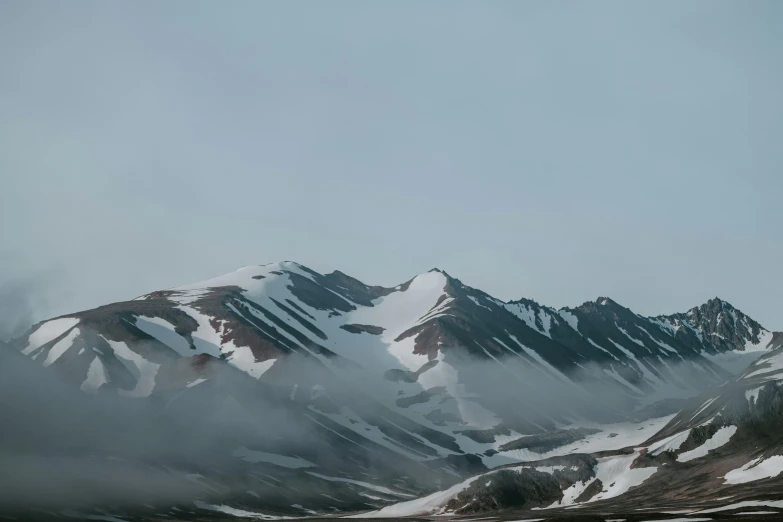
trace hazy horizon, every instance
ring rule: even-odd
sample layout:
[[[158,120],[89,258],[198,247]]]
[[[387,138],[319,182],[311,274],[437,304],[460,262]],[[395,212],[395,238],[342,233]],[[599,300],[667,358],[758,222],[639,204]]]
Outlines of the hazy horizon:
[[[338,269],[369,284],[393,286],[435,267],[503,300],[526,297],[554,307],[573,306],[605,295],[645,316],[684,311],[718,295],[772,330],[783,330],[783,279],[778,274],[783,251],[783,175],[783,67],[782,2],[746,2],[517,2],[383,3],[128,2],[6,3],[0,5],[0,148],[2,243],[0,247],[0,313],[18,322],[38,320],[205,279],[249,265],[292,259],[322,273]]]

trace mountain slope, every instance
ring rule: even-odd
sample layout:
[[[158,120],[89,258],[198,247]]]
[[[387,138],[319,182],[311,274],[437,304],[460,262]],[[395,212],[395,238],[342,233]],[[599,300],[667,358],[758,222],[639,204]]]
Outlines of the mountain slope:
[[[292,353],[298,353],[329,366],[346,367],[358,365],[415,372],[447,352],[458,350],[478,359],[492,360],[512,355],[550,377],[559,379],[561,373],[571,373],[592,361],[609,367],[608,372],[632,396],[637,388],[648,392],[660,382],[678,379],[666,363],[687,360],[696,372],[708,374],[717,381],[730,375],[706,356],[736,352],[751,353],[763,350],[771,334],[726,303],[714,300],[685,314],[645,319],[605,297],[573,309],[553,310],[526,299],[506,304],[435,269],[394,288],[370,287],[339,272],[323,276],[295,263],[288,262],[258,267],[249,267],[205,282],[143,296],[133,301],[110,305],[43,323],[16,344],[24,353],[48,366],[53,365],[75,375],[85,375],[95,356],[80,350],[89,344],[112,378],[106,385],[136,395],[149,395],[154,365],[164,365],[177,358],[203,353],[222,358],[256,378]],[[118,343],[132,343],[135,351],[152,363],[145,365]],[[727,312],[710,319],[707,313],[723,306]],[[133,365],[111,362],[113,352]]]
[[[627,446],[620,442],[613,450],[595,453],[575,453],[562,448],[556,455],[544,460],[502,467],[470,478],[450,488],[413,500],[405,500],[374,512],[362,513],[358,518],[381,518],[397,516],[445,515],[473,515],[504,510],[507,516],[514,516],[531,509],[546,509],[538,514],[556,518],[569,515],[568,509],[579,508],[582,515],[626,516],[637,511],[639,505],[652,512],[698,516],[711,513],[782,514],[769,508],[783,508],[780,493],[783,483],[783,333],[770,336],[770,351],[736,377],[696,398],[648,440]]]
[[[200,432],[228,417],[237,428],[214,465],[198,472],[213,486],[227,487],[224,473],[243,476],[242,495],[230,498],[235,508],[271,507],[278,513],[302,513],[294,504],[319,512],[367,509],[440,489],[477,473],[521,462],[551,458],[568,451],[593,452],[642,443],[666,423],[675,409],[652,405],[663,399],[685,400],[730,378],[737,360],[748,361],[763,355],[773,335],[727,303],[712,301],[686,314],[645,319],[605,297],[575,308],[555,310],[526,299],[505,303],[435,268],[393,288],[369,286],[340,272],[322,275],[292,261],[244,268],[208,281],[159,292],[43,322],[12,344],[19,352],[89,394],[133,400],[148,398],[185,417]],[[287,426],[269,430],[250,421],[271,411],[284,411]],[[216,495],[204,487],[197,496],[205,502]],[[638,422],[651,415],[658,418],[642,425]],[[192,418],[196,409],[204,419]]]

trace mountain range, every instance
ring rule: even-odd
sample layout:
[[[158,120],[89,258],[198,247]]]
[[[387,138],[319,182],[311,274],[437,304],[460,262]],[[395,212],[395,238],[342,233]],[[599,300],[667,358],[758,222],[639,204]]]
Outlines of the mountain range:
[[[43,321],[1,350],[3,378],[1,412],[12,428],[1,440],[0,469],[22,469],[26,472],[0,472],[0,511],[27,517],[111,517],[136,520],[229,516],[260,518],[346,516],[362,518],[494,515],[498,520],[545,508],[546,516],[559,517],[575,509],[601,517],[631,512],[640,506],[692,513],[750,501],[737,509],[774,510],[783,464],[783,406],[778,379],[783,377],[783,335],[769,331],[729,303],[716,298],[682,313],[645,318],[605,296],[573,308],[555,309],[528,299],[504,302],[435,268],[394,287],[369,286],[339,271],[323,275],[292,261],[243,268],[221,277]]]

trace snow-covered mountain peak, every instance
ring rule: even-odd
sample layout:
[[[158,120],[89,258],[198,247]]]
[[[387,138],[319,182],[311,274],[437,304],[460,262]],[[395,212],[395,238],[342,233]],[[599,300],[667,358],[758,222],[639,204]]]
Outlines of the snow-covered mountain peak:
[[[655,401],[692,397],[742,371],[723,364],[741,353],[745,367],[767,353],[771,335],[739,310],[717,299],[683,314],[645,318],[607,297],[559,310],[525,298],[505,303],[435,268],[393,287],[371,286],[338,270],[324,275],[296,262],[286,261],[245,267],[217,277],[46,321],[12,343],[20,358],[43,372],[58,372],[83,392],[120,395],[138,400],[148,396],[207,404],[215,392],[234,394],[239,387],[260,392],[302,423],[304,432],[313,433],[352,458],[332,460],[303,445],[277,456],[268,448],[250,449],[256,441],[236,450],[242,458],[280,464],[284,473],[307,466],[296,476],[321,498],[311,505],[323,511],[326,496],[361,502],[373,498],[380,505],[508,464],[556,456],[553,452],[604,451],[622,444],[636,444],[649,437],[632,422],[624,432],[619,427]],[[520,474],[496,473],[479,483],[491,497],[494,487],[519,480],[549,480],[553,498],[540,499],[542,507],[557,498],[581,498],[588,481],[595,479],[595,499],[601,499],[598,478],[610,487],[615,479],[585,456],[548,463]],[[765,379],[783,367],[778,357],[763,357],[754,369]],[[377,497],[367,470],[367,463],[380,463],[384,497]],[[400,495],[393,478],[414,473],[427,475]],[[570,493],[563,492],[555,479],[534,473],[549,473],[557,467],[561,472]],[[621,454],[622,473],[639,474],[631,465],[635,458]],[[319,480],[339,489],[318,489]],[[284,507],[303,500],[298,492]]]
[[[771,333],[757,322],[725,300],[716,297],[699,306],[694,307],[684,313],[659,317],[675,328],[690,331],[702,342],[707,341],[711,346],[716,346],[722,351],[747,351],[764,350],[771,339]]]

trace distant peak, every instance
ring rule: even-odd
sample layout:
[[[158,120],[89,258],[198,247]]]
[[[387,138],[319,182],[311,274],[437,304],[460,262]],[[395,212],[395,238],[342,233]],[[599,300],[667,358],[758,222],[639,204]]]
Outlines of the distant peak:
[[[695,307],[691,310],[713,310],[717,309],[732,310],[739,310],[728,302],[716,296],[716,297],[710,299],[703,304]]]
[[[732,305],[728,302],[716,296],[708,301],[708,304],[717,304],[724,308],[729,308],[734,309],[734,306]]]
[[[738,308],[727,301],[716,296],[710,299],[701,305],[691,308],[686,314],[691,321],[704,322],[725,322],[730,321],[735,323],[740,321],[752,328],[756,328],[766,330],[765,328]]]
[[[457,279],[453,277],[444,270],[435,267],[426,272],[428,274],[433,273],[437,273],[442,275],[446,277],[447,279],[451,280],[455,280]]]
[[[577,308],[579,310],[602,314],[609,313],[617,315],[621,315],[629,313],[633,313],[630,309],[620,304],[611,298],[606,296],[601,296],[593,301],[587,301]]]
[[[522,304],[520,305],[539,307],[546,307],[533,299],[523,297],[523,298],[516,299],[508,301],[508,304]]]
[[[613,299],[609,297],[605,296],[600,296],[595,301],[595,305],[599,306],[619,308],[626,308]]]

